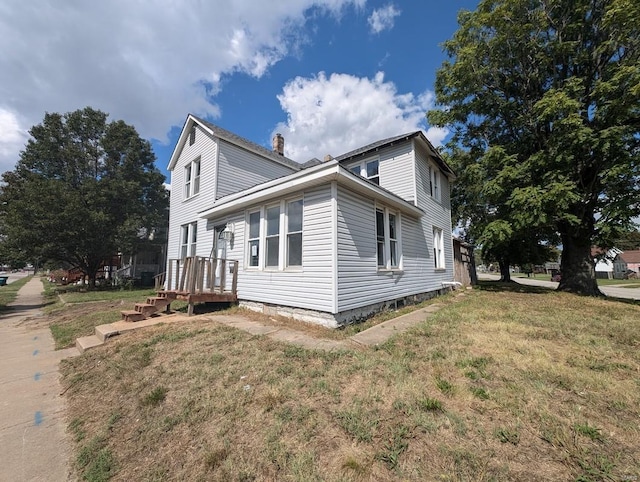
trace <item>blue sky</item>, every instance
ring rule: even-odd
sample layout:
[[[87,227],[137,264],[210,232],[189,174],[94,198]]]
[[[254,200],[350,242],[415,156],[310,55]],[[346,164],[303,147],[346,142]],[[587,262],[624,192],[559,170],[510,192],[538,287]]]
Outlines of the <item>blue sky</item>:
[[[258,3],[245,0],[171,2],[167,0],[131,3],[126,0],[103,2],[77,2],[60,7],[55,0],[40,0],[26,5],[20,0],[5,0],[0,17],[0,171],[12,169],[26,141],[29,127],[41,121],[45,112],[67,112],[89,105],[134,125],[142,136],[152,141],[159,168],[164,172],[187,113],[199,115],[253,141],[268,146],[275,131],[285,136],[285,154],[299,162],[328,154],[337,155],[375,140],[421,128],[436,145],[446,137],[446,131],[431,128],[424,122],[424,112],[433,105],[434,74],[445,58],[440,43],[451,37],[457,28],[456,15],[460,9],[476,9],[477,0],[450,0],[445,2],[352,0],[283,0]]]

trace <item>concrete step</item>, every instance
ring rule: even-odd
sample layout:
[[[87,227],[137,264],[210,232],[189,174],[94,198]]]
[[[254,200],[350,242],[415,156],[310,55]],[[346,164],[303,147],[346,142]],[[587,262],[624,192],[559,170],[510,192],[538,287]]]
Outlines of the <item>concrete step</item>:
[[[136,303],[134,307],[134,310],[145,315],[145,317],[147,317],[152,314],[158,311],[159,309],[156,305],[145,303]]]
[[[103,342],[105,342],[107,339],[120,334],[120,330],[114,327],[110,324],[106,324],[104,325],[100,325],[95,327],[95,336]]]
[[[89,336],[81,337],[76,339],[76,347],[82,354],[87,350],[104,344],[104,341],[100,340],[97,335],[91,335]]]
[[[147,317],[144,314],[134,310],[124,310],[126,311],[121,311],[121,315],[122,315],[124,321],[130,322],[134,322],[142,320],[143,320]]]
[[[170,305],[173,300],[168,298],[162,297],[151,297],[147,298],[146,303],[157,307],[159,311],[166,308],[169,304]]]
[[[175,291],[157,291],[157,297],[159,298],[163,298],[173,300],[175,300],[177,295]]]

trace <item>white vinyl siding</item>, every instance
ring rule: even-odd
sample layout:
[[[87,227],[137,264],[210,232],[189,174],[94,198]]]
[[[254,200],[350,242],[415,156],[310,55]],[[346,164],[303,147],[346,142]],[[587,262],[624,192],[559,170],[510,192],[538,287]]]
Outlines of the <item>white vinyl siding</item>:
[[[414,202],[415,198],[414,186],[415,182],[412,144],[408,142],[397,145],[391,146],[380,151],[380,185],[391,192],[404,199],[410,202]]]
[[[251,152],[221,140],[218,160],[219,164],[219,172],[216,199],[247,189],[255,185],[296,172],[293,168],[288,167],[269,159],[260,157]]]
[[[398,235],[401,239],[401,270],[379,270],[377,258],[376,217],[376,207],[373,201],[355,194],[344,188],[338,186],[338,312],[362,307],[411,295],[442,289],[442,281],[450,281],[452,275],[447,271],[434,273],[432,255],[430,251],[431,231],[432,226],[430,222],[427,230],[425,216],[416,219],[404,214],[396,219],[397,223]]]
[[[433,274],[434,278],[443,281],[451,281],[453,277],[453,247],[451,235],[452,230],[450,212],[449,185],[447,177],[440,171],[438,172],[439,202],[431,194],[433,178],[433,170],[438,169],[435,163],[423,149],[416,149],[416,181],[417,205],[425,211],[422,221],[424,237],[429,240],[429,263],[432,273],[435,265],[433,239],[433,226],[438,227],[442,232],[442,248],[444,268],[437,271]]]
[[[170,174],[170,180],[173,187],[170,194],[170,207],[167,258],[172,259],[177,259],[181,257],[181,226],[195,222],[199,219],[199,213],[212,205],[215,198],[214,187],[216,183],[216,171],[217,143],[205,132],[196,126],[195,144],[189,146],[189,135],[187,135],[176,164]],[[184,187],[186,183],[186,166],[198,158],[200,164],[199,195],[185,198]],[[202,222],[198,224],[196,255],[201,256],[209,256],[213,245],[213,234],[208,232],[207,223]]]
[[[283,270],[263,269],[241,269],[238,278],[238,299],[329,312],[333,312],[333,286],[332,282],[333,264],[332,222],[331,209],[330,185],[324,185],[292,196],[291,201],[302,200],[302,266],[295,266],[290,271],[286,266]],[[229,217],[227,222],[234,226],[235,238],[233,245],[227,251],[227,258],[243,260],[245,250],[247,222],[245,213],[241,212]],[[257,207],[250,212],[261,209]]]
[[[170,175],[172,188],[170,196],[170,213],[167,258],[172,259],[181,258],[181,226],[199,219],[201,212],[211,208],[217,198],[284,175],[295,172],[295,170],[214,137],[196,125],[195,130],[194,143],[190,144],[190,132],[185,138],[175,165]],[[198,227],[197,256],[210,256],[213,246],[213,227],[208,223],[201,222]],[[198,158],[200,162],[198,195],[185,198],[186,166]]]

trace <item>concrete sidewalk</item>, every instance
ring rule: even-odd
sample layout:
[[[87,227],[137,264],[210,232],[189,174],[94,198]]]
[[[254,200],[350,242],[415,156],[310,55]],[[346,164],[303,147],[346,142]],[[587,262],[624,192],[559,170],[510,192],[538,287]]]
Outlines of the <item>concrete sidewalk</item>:
[[[66,438],[66,425],[64,399],[60,394],[62,390],[60,385],[58,368],[60,360],[78,353],[75,348],[56,351],[49,327],[41,323],[42,282],[35,276],[18,293],[18,297],[11,305],[13,309],[0,317],[0,481],[70,481],[68,468],[69,448]]]

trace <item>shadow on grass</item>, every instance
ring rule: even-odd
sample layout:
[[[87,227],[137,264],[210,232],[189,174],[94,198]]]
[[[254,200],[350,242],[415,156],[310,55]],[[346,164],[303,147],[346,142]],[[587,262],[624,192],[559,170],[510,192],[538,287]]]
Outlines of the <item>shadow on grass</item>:
[[[555,288],[526,285],[520,284],[514,281],[510,282],[506,282],[487,280],[479,280],[476,288],[483,291],[496,292],[529,293],[527,294],[549,294],[559,291]],[[640,305],[640,300],[636,300],[628,298],[622,298],[610,296],[603,294],[597,297],[604,300],[623,303],[637,306]],[[591,296],[572,293],[576,296],[583,296],[591,298]]]
[[[552,288],[519,284],[514,281],[509,282],[482,280],[478,280],[477,288],[483,291],[498,292],[509,292],[518,293],[541,294],[548,294],[553,292],[556,290]]]

